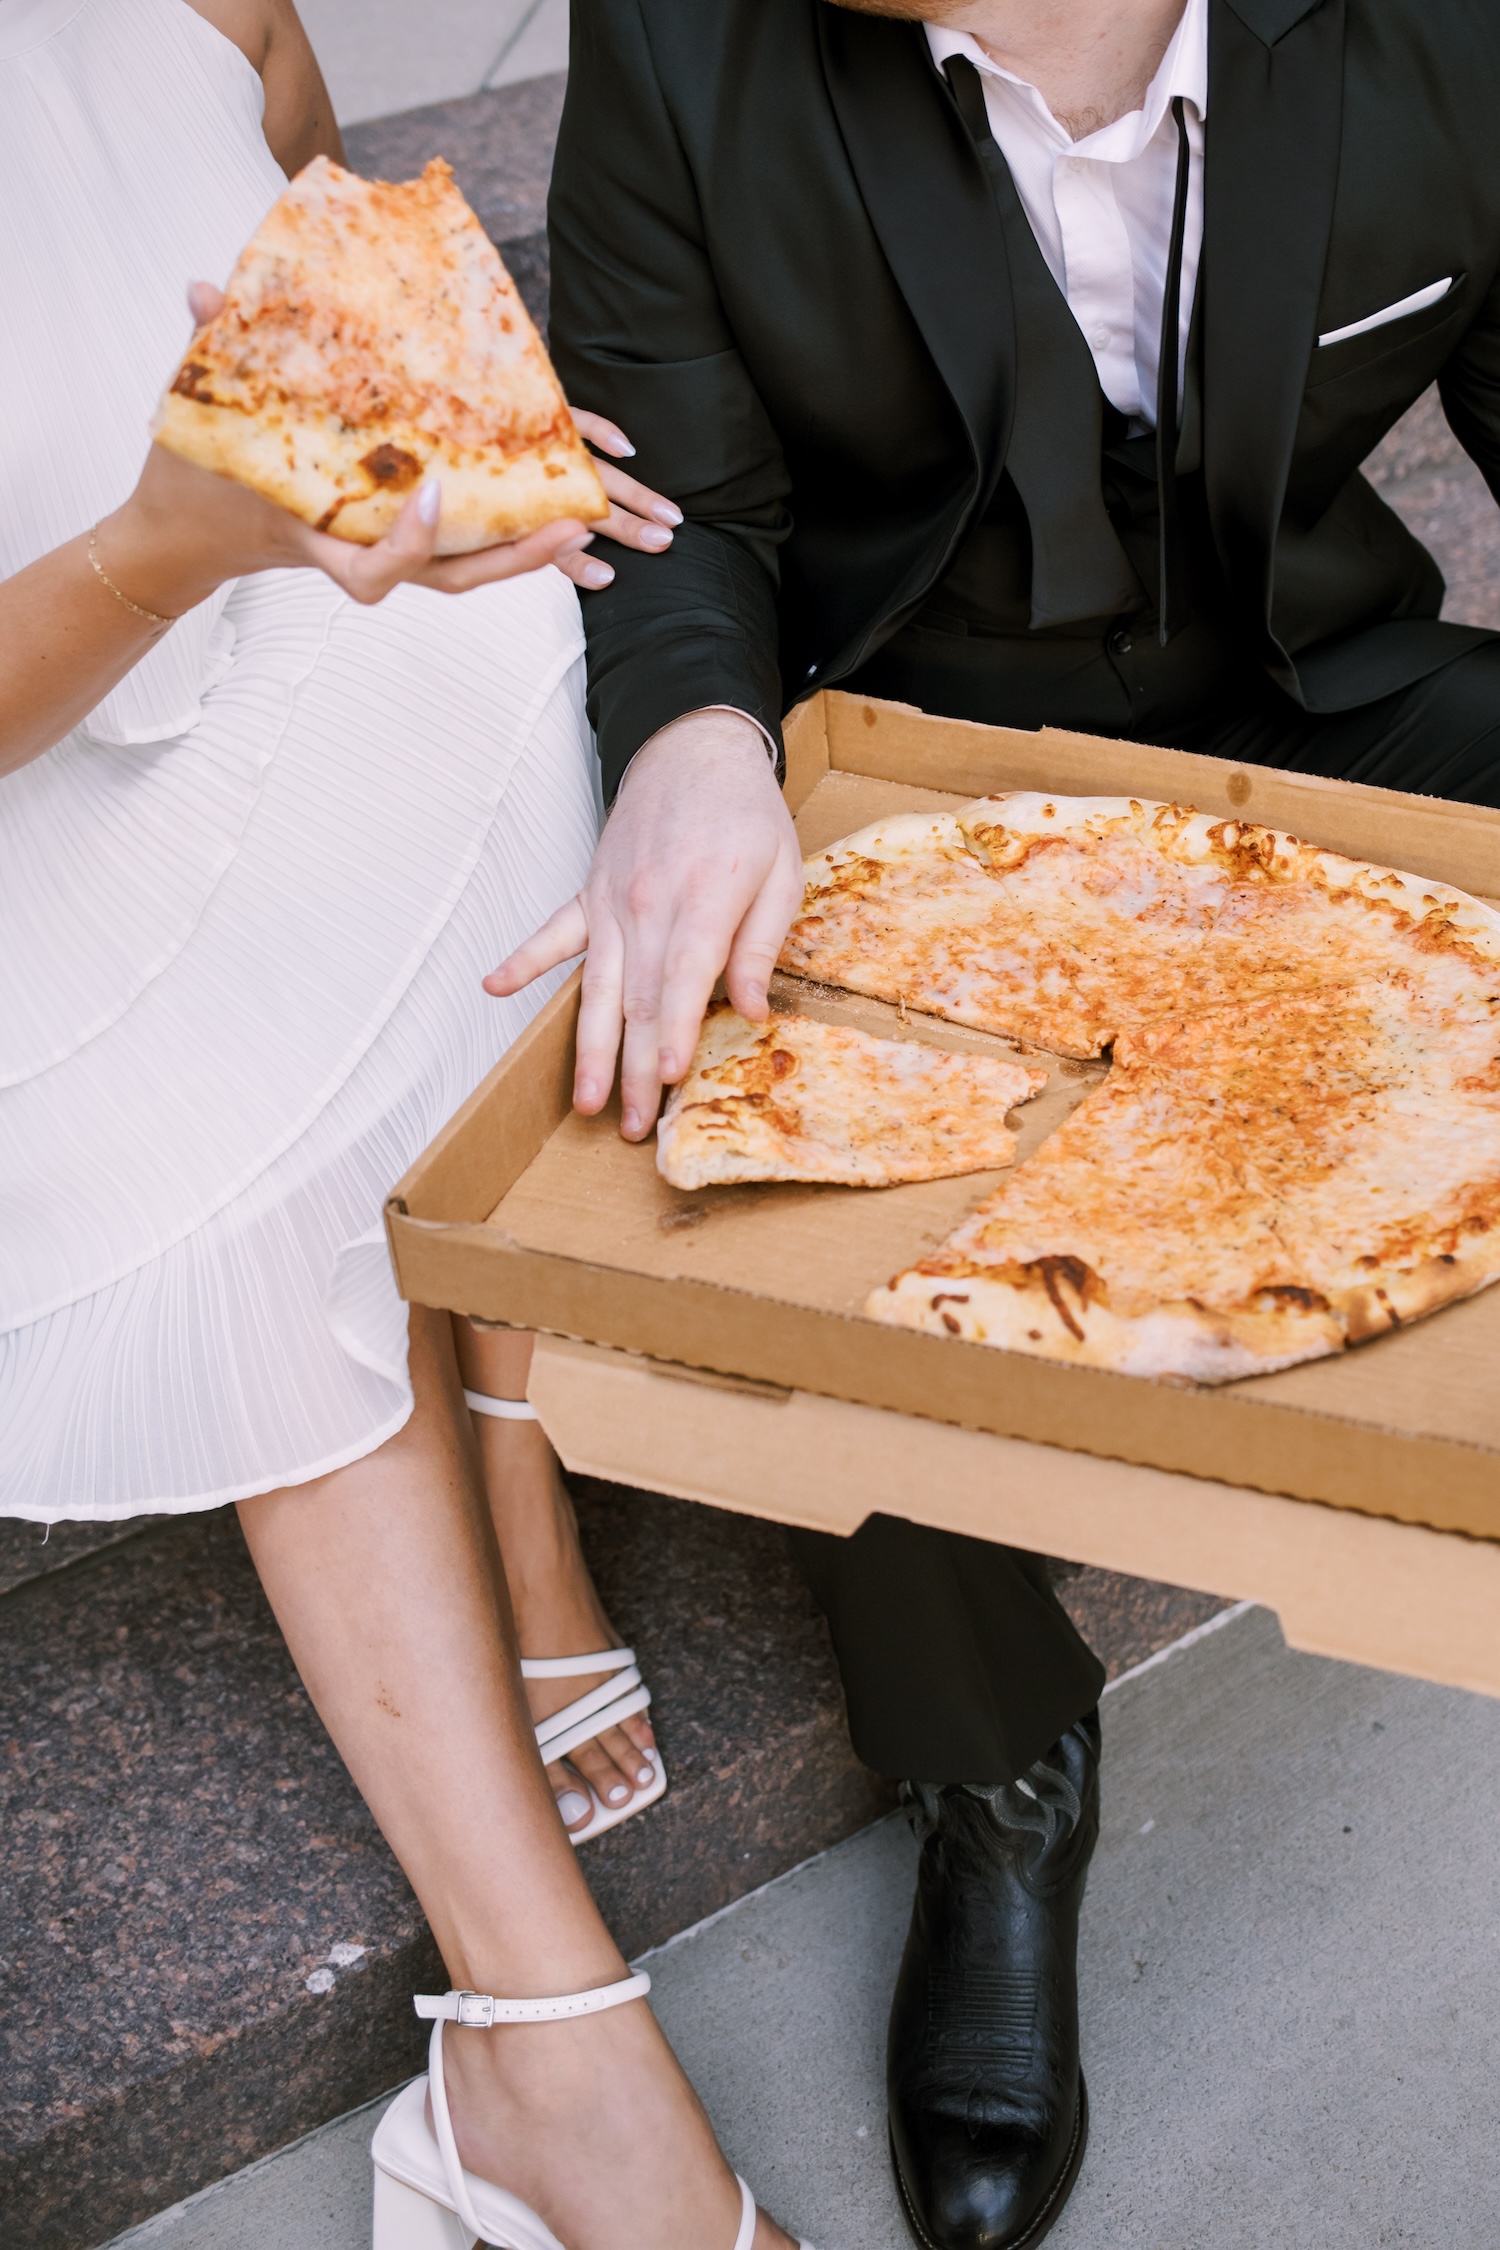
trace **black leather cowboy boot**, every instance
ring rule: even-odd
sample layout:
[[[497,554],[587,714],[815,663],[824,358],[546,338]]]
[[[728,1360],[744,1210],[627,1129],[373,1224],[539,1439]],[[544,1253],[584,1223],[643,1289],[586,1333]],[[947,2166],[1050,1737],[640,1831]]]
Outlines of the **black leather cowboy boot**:
[[[1087,2098],[1079,2063],[1076,1958],[1079,1911],[1098,1828],[1099,1724],[1093,1713],[1076,1724],[1014,1785],[910,1785],[916,1821],[924,1838],[913,1917],[893,2002],[888,2045],[888,2084],[892,2153],[906,2215],[923,2250],[1015,2250],[1038,2243],[1058,2219],[1081,2165],[1087,2131]]]

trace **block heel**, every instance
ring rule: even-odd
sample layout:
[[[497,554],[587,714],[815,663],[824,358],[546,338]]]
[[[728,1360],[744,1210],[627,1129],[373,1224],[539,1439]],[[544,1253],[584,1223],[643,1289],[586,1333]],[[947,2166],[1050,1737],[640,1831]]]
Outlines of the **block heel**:
[[[376,2167],[371,2250],[471,2250],[473,2240],[456,2213]]]

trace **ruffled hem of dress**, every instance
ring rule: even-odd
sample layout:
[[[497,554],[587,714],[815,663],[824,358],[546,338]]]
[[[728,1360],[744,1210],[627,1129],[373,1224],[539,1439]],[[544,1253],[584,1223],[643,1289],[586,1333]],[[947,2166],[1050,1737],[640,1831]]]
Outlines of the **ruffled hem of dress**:
[[[47,1525],[72,1522],[126,1522],[139,1517],[186,1516],[257,1497],[269,1491],[294,1488],[341,1470],[372,1454],[405,1426],[414,1407],[409,1388],[405,1404],[384,1424],[342,1450],[290,1474],[279,1473],[253,1482],[186,1498],[172,1497],[101,1506],[78,1514],[52,1508],[11,1503],[0,1498],[0,1519],[32,1522]]]

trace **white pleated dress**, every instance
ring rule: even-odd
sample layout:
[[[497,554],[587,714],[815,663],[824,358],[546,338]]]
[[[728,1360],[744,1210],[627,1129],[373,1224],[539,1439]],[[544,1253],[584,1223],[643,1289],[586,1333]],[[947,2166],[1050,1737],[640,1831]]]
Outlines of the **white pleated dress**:
[[[554,987],[494,1002],[479,979],[582,882],[598,829],[597,776],[583,706],[582,635],[574,589],[552,569],[453,599],[410,587],[365,610],[312,571],[239,581],[181,621],[71,737],[0,784],[0,1513],[46,1521],[193,1510],[314,1477],[374,1450],[410,1413],[404,1322],[380,1223],[384,1195]],[[261,138],[262,84],[241,53],[181,0],[0,0],[0,577],[12,573],[118,506],[138,477],[151,410],[187,342],[186,282],[220,280],[285,182]]]

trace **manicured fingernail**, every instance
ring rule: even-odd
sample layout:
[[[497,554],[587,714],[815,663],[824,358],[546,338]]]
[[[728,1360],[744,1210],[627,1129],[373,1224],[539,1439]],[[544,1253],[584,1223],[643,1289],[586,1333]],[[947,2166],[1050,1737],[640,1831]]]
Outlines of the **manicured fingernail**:
[[[673,527],[680,526],[683,520],[682,511],[669,501],[659,501],[653,504],[650,512],[655,521]]]
[[[622,1120],[623,1130],[627,1136],[635,1135],[640,1130],[640,1121],[638,1113],[632,1108],[626,1108],[623,1113]]]
[[[568,1789],[557,1798],[558,1809],[565,1825],[571,1827],[590,1811],[589,1799],[578,1790]]]
[[[598,441],[618,458],[633,458],[637,450],[623,432],[611,425]]]
[[[646,1764],[638,1768],[636,1777],[638,1785],[644,1785],[655,1779],[653,1769]]]
[[[601,561],[589,561],[580,572],[581,582],[586,586],[600,589],[613,581],[615,573],[612,567]]]
[[[628,1785],[622,1782],[610,1788],[607,1792],[607,1799],[610,1804],[617,1804],[624,1802],[631,1793]]]
[[[673,533],[664,527],[653,525],[646,525],[638,535],[638,545],[648,551],[661,551],[672,543]]]
[[[559,546],[556,553],[559,559],[579,552],[591,545],[594,534],[586,531],[572,537]]]
[[[441,483],[436,477],[425,480],[419,492],[417,506],[419,518],[426,527],[430,528],[437,523],[441,505]]]

